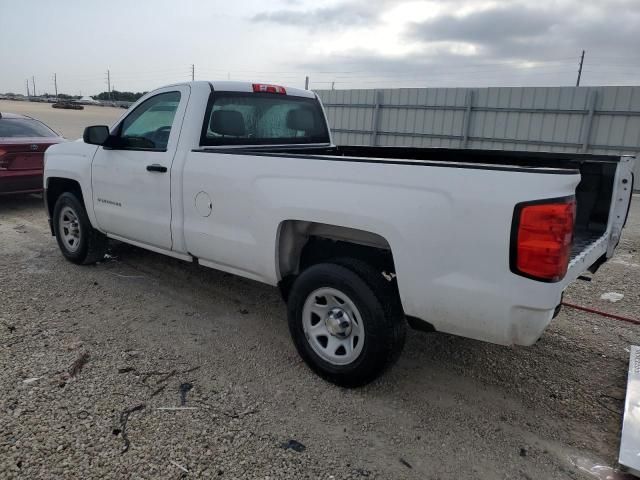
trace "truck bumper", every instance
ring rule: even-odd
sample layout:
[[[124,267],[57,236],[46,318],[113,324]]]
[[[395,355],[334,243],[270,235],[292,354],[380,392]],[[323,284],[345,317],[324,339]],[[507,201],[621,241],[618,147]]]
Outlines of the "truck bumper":
[[[506,343],[528,346],[532,345],[540,338],[547,327],[556,314],[556,308],[545,310],[540,310],[523,307],[513,307],[510,322],[510,326]]]
[[[537,282],[526,279],[515,278],[507,284],[493,284],[482,279],[464,279],[458,276],[444,282],[440,282],[425,291],[416,289],[414,295],[407,295],[408,291],[400,289],[405,314],[428,322],[437,331],[502,345],[532,345],[537,341],[557,313],[565,285]]]

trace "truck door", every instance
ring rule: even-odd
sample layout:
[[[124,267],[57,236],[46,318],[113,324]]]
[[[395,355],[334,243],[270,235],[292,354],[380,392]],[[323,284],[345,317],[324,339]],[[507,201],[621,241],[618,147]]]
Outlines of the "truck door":
[[[181,127],[190,90],[189,86],[177,86],[161,90],[134,108],[111,132],[113,139],[109,147],[99,147],[93,159],[92,169],[93,202],[96,219],[100,229],[110,234],[168,250],[172,247],[171,227],[170,178],[171,167],[178,143]]]

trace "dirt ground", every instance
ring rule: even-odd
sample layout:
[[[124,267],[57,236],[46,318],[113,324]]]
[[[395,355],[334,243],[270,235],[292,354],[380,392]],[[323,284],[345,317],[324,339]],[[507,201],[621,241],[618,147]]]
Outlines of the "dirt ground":
[[[80,267],[65,261],[49,233],[41,198],[35,195],[0,199],[0,478],[261,478],[508,479],[605,478],[616,465],[630,344],[639,343],[640,327],[565,308],[534,347],[509,348],[446,335],[409,331],[405,351],[397,365],[372,385],[356,390],[340,389],[317,378],[300,360],[289,338],[284,306],[276,289],[121,244],[113,244],[110,260],[95,266]],[[566,291],[566,301],[638,318],[640,299],[640,199],[636,195],[625,234],[615,258],[600,269],[591,282],[577,282]],[[617,304],[600,298],[601,294],[614,291],[625,295]]]

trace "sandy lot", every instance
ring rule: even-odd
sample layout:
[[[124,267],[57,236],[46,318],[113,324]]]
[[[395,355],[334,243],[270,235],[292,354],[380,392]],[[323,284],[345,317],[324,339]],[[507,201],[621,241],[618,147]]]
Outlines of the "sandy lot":
[[[84,106],[84,110],[72,110],[52,109],[51,104],[45,103],[26,102],[14,101],[0,100],[0,112],[8,112],[27,115],[42,121],[54,130],[66,138],[73,140],[81,137],[85,127],[91,125],[112,125],[126,110],[119,108],[91,106]]]

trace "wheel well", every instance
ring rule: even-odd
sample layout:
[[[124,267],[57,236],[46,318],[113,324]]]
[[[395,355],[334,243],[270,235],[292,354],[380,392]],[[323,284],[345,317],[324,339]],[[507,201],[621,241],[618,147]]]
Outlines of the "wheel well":
[[[320,263],[335,258],[344,257],[358,259],[363,261],[381,271],[389,273],[395,273],[392,255],[390,250],[377,247],[368,246],[348,241],[338,241],[318,236],[311,236],[302,250],[299,262],[299,272],[314,264]]]
[[[48,179],[46,194],[46,201],[49,217],[52,218],[56,201],[62,193],[69,192],[74,193],[82,203],[84,206],[84,202],[82,192],[80,185],[77,181],[65,178],[52,177]]]
[[[293,281],[298,274],[311,265],[342,257],[359,259],[371,265],[382,273],[395,274],[395,267],[390,246],[386,239],[377,234],[361,230],[321,223],[289,220],[281,225],[277,250],[279,272],[281,280],[279,284],[283,296],[287,298],[288,291]]]

